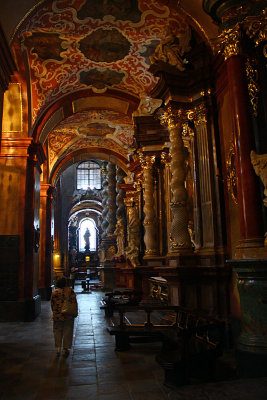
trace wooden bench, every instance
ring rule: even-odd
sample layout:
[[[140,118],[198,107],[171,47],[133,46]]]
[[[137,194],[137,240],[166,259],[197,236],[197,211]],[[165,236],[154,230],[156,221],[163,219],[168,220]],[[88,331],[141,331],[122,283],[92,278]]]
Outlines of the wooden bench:
[[[164,383],[168,386],[179,386],[189,383],[191,378],[194,378],[208,381],[213,379],[216,368],[216,360],[223,352],[225,345],[225,322],[221,320],[180,307],[172,306],[156,306],[152,305],[132,306],[115,305],[112,309],[119,313],[119,322],[113,326],[107,328],[108,332],[115,337],[115,351],[125,351],[130,349],[132,343],[158,341],[162,342],[162,349],[156,356],[156,360],[164,370],[165,375],[165,379]],[[126,314],[130,312],[138,312],[143,311],[146,315],[146,320],[143,324],[139,324],[129,321]],[[153,323],[151,317],[156,311],[163,316],[170,313],[172,314],[172,318],[162,318],[160,323]],[[169,322],[164,324],[164,320]]]
[[[118,291],[120,290],[115,290],[111,292],[105,293],[105,295],[102,299],[100,303],[101,303],[100,309],[104,310],[105,312],[105,316],[108,317],[112,317],[114,312],[115,307],[122,304],[127,305],[137,305],[139,302],[141,298],[141,294],[138,292],[131,290],[133,289],[127,289],[129,290]]]
[[[153,323],[151,317],[154,312],[174,312],[177,316],[179,307],[173,306],[166,306],[144,305],[140,306],[122,305],[116,304],[118,305],[113,305],[113,311],[117,311],[119,314],[119,320],[118,324],[107,328],[107,329],[110,334],[115,336],[115,351],[127,351],[130,347],[130,343],[145,342],[160,341],[164,340],[166,330],[176,329],[177,325],[176,320],[173,324]],[[136,313],[141,311],[146,315],[144,323],[138,323],[130,322],[126,315],[127,313],[132,312]]]
[[[165,332],[162,348],[159,354],[156,355],[157,362],[161,365],[164,370],[165,376],[165,385],[170,386],[178,386],[190,383],[190,380],[195,379],[203,381],[209,381],[214,379],[216,371],[216,361],[218,357],[222,355],[225,347],[226,329],[224,321],[208,316],[203,315],[192,311],[180,310],[177,320],[177,328],[176,332]]]

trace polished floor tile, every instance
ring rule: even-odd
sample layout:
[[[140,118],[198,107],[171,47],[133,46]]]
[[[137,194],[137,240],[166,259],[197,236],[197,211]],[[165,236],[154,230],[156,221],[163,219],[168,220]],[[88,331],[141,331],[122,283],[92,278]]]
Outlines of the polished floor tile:
[[[163,385],[164,375],[162,370],[155,360],[155,354],[160,350],[160,343],[134,344],[128,352],[115,352],[114,347],[114,338],[108,334],[106,328],[110,322],[99,308],[100,300],[103,295],[100,291],[93,291],[89,293],[82,293],[79,284],[75,288],[79,305],[79,315],[75,321],[73,346],[68,357],[56,357],[53,338],[51,312],[49,302],[42,302],[42,313],[34,322],[0,323],[0,400],[141,400],[262,400],[267,400],[267,378],[244,380],[238,380],[186,386],[178,388],[168,388]]]

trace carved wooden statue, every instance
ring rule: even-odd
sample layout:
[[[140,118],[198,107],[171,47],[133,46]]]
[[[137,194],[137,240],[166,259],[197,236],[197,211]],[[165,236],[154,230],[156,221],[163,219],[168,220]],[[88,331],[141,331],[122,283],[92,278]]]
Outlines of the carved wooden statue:
[[[191,48],[189,44],[191,39],[191,31],[189,27],[188,27],[183,35],[175,36],[173,32],[169,26],[164,29],[164,34],[163,38],[160,43],[156,48],[154,54],[150,58],[151,63],[156,63],[159,61],[169,64],[175,67],[180,71],[184,71],[187,61],[183,57],[184,53],[189,51]]]

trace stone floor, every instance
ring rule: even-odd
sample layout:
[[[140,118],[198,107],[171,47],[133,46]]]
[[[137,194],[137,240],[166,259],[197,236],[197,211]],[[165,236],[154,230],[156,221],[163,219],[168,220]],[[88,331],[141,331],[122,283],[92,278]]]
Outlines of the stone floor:
[[[163,374],[161,369],[155,361],[155,354],[160,349],[159,344],[140,344],[133,346],[128,352],[118,353],[114,352],[114,338],[110,336],[106,330],[107,322],[104,317],[104,312],[99,309],[99,301],[103,294],[99,291],[84,293],[80,290],[80,285],[75,285],[79,306],[79,315],[75,321],[75,326],[73,347],[68,358],[61,357],[57,359],[54,347],[50,306],[49,302],[42,302],[42,313],[34,322],[0,323],[0,400],[69,400],[74,399],[81,400],[85,399],[102,400],[228,400],[267,400],[267,378],[241,380],[235,379],[229,381],[185,386],[178,389],[166,388],[163,384]]]

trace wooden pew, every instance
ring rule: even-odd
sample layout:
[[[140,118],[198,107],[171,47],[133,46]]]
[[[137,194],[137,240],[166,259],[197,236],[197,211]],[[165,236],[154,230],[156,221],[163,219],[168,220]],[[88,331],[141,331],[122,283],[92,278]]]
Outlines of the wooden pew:
[[[216,370],[215,366],[217,358],[222,355],[225,347],[225,322],[215,318],[177,306],[153,306],[155,305],[129,306],[117,305],[113,307],[119,314],[119,323],[107,328],[108,332],[115,337],[115,351],[125,351],[130,349],[130,343],[160,341],[162,342],[162,349],[156,356],[157,362],[161,365],[164,370],[165,376],[165,384],[168,386],[179,386],[189,383],[191,378],[193,377],[208,381],[213,379]],[[139,312],[140,310],[146,313],[146,321],[142,324],[132,323],[127,319],[126,314],[130,312]],[[164,322],[153,324],[151,317],[154,312],[159,312],[162,314],[171,312],[173,316],[172,321],[166,324]]]

